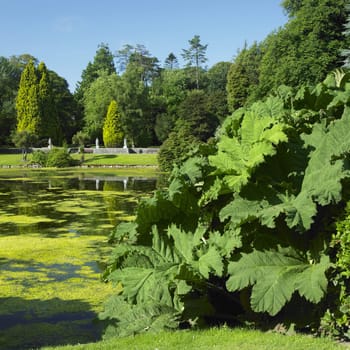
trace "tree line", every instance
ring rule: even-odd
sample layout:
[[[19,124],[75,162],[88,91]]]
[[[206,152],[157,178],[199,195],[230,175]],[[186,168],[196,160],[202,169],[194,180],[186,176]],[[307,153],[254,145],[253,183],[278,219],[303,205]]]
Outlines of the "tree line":
[[[25,130],[35,133],[37,145],[46,143],[49,136],[56,145],[72,142],[72,137],[78,133],[89,143],[94,143],[97,138],[107,146],[121,146],[125,137],[129,145],[140,146],[162,145],[161,152],[165,167],[170,167],[174,160],[180,160],[186,150],[194,144],[206,143],[214,135],[218,125],[232,112],[276,92],[281,83],[296,89],[303,83],[315,84],[325,78],[326,73],[342,65],[346,57],[342,53],[349,45],[349,38],[344,33],[347,16],[345,0],[321,0],[317,2],[310,0],[284,0],[281,5],[288,16],[288,22],[268,35],[263,41],[243,45],[231,62],[218,62],[210,68],[206,67],[208,45],[202,43],[200,36],[196,35],[188,41],[188,47],[180,53],[186,65],[180,67],[176,53],[170,52],[163,64],[143,45],[125,45],[114,54],[106,43],[100,43],[93,59],[88,63],[74,92],[70,92],[66,80],[29,55],[0,57],[0,145],[10,145],[13,141],[13,134]]]

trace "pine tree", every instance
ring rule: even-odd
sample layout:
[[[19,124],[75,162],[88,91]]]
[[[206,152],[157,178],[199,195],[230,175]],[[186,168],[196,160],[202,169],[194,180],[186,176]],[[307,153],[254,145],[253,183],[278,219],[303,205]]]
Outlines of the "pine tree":
[[[187,49],[183,49],[183,51],[182,56],[185,61],[187,61],[187,66],[190,67],[195,67],[196,79],[196,86],[198,90],[199,88],[199,70],[202,64],[204,64],[207,60],[206,54],[207,46],[209,45],[202,45],[200,42],[200,37],[199,35],[195,35],[190,41],[189,39],[190,48],[186,50]]]
[[[123,132],[121,122],[120,114],[118,111],[117,101],[113,100],[110,103],[103,127],[103,139],[105,147],[112,147],[121,146],[123,139]]]
[[[178,68],[178,61],[176,56],[171,52],[167,57],[164,65],[166,69],[171,69]]]
[[[26,131],[32,134],[39,135],[40,127],[40,106],[38,88],[38,80],[35,67],[33,61],[30,61],[26,66],[21,75],[18,93],[16,101],[17,121],[17,131],[19,132]]]

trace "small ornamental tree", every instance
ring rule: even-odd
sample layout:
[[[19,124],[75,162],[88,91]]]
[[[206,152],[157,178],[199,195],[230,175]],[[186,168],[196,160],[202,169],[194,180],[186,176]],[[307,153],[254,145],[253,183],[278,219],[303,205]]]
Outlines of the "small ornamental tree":
[[[81,162],[84,162],[84,150],[85,144],[87,141],[89,139],[87,134],[82,131],[78,131],[72,138],[72,143],[77,145],[79,146],[78,151],[81,155]]]
[[[23,131],[18,131],[13,134],[12,136],[12,140],[16,147],[21,148],[22,150],[22,160],[25,161],[27,160],[28,149],[37,141],[37,139],[36,135],[26,130],[21,130]]]
[[[124,134],[122,127],[120,114],[118,111],[117,101],[112,100],[108,108],[107,114],[103,126],[103,142],[106,147],[113,147],[120,146],[122,143]]]

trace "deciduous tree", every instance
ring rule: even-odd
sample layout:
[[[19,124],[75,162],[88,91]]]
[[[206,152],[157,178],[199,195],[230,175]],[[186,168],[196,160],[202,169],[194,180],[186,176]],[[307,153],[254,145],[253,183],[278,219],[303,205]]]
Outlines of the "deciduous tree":
[[[103,123],[111,100],[117,100],[119,88],[119,77],[115,73],[110,75],[104,73],[94,81],[86,91],[84,97],[84,120],[85,124],[84,128],[84,132],[89,135],[90,141],[94,140],[97,138],[102,139],[102,133]]]
[[[149,146],[153,141],[155,136],[154,134],[155,116],[152,112],[152,107],[149,93],[151,88],[141,80],[144,68],[135,62],[130,62],[121,78],[120,85],[120,93],[117,99],[121,111],[122,121],[126,136],[130,143],[136,146]]]
[[[10,139],[9,137],[11,133],[16,127],[16,117],[15,102],[21,74],[21,69],[16,65],[9,59],[4,57],[0,57],[0,144],[10,144]]]
[[[264,54],[260,65],[259,88],[261,98],[282,84],[297,87],[304,83],[314,84],[324,79],[329,71],[342,65],[341,50],[349,47],[343,35],[346,18],[345,6],[348,0],[305,0],[301,1],[286,1],[290,4],[293,4],[291,12],[293,15],[285,26],[269,36],[263,43]]]

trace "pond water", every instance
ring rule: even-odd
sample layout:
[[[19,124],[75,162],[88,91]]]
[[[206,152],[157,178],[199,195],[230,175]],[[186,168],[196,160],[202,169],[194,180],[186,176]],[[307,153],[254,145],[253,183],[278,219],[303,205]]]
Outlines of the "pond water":
[[[76,170],[46,171],[35,169],[31,170],[0,170],[0,349],[28,349],[48,345],[84,343],[100,339],[103,326],[93,322],[98,312],[102,310],[103,303],[111,292],[113,287],[100,281],[100,275],[111,249],[107,242],[108,236],[115,225],[122,221],[132,220],[137,203],[140,197],[149,195],[157,186],[157,174],[151,170],[101,170],[92,171]]]

